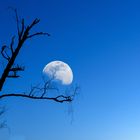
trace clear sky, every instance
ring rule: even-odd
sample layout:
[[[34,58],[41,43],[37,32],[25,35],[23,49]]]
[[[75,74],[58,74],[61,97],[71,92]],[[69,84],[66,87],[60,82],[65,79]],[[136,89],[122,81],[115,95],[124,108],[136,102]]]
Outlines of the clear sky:
[[[14,91],[18,92],[23,91],[28,91],[31,84],[36,84],[40,79],[44,66],[51,61],[56,60],[64,61],[70,65],[74,74],[74,84],[78,83],[81,88],[80,94],[72,105],[60,104],[49,101],[37,101],[13,98],[4,100],[0,103],[8,108],[3,119],[6,119],[10,131],[4,129],[0,131],[0,139],[5,140],[90,140],[140,140],[140,53],[140,2],[133,0],[61,0],[5,0],[0,2],[0,44],[9,43],[12,35],[15,34],[16,28],[12,13],[6,8],[9,6],[15,7],[18,9],[20,17],[25,17],[27,23],[30,23],[36,16],[42,20],[35,30],[48,31],[51,35],[51,37],[45,37],[35,38],[25,44],[19,56],[17,61],[26,66],[25,72],[22,73],[22,78],[15,80],[8,80],[4,88],[4,91],[9,92]],[[69,110],[74,113],[68,114]],[[71,119],[73,119],[72,125],[71,123]]]

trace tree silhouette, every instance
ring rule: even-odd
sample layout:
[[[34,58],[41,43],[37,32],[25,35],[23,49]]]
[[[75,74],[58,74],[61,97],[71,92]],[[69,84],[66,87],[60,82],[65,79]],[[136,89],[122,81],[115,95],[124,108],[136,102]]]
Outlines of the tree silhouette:
[[[48,97],[47,93],[49,89],[57,91],[60,90],[56,87],[52,85],[52,79],[44,82],[45,83],[41,86],[35,86],[31,87],[31,90],[27,93],[3,93],[2,90],[5,83],[8,78],[15,79],[15,78],[19,78],[21,76],[17,73],[20,71],[24,71],[24,66],[22,66],[19,64],[15,64],[15,61],[20,52],[22,47],[23,47],[25,42],[36,36],[46,36],[44,35],[50,36],[50,34],[45,32],[39,32],[31,33],[31,31],[40,21],[41,20],[37,18],[32,21],[29,25],[25,25],[25,19],[23,18],[20,20],[16,9],[11,9],[14,10],[16,22],[17,30],[17,35],[12,36],[10,45],[3,45],[1,48],[1,56],[5,59],[6,63],[6,65],[3,71],[2,72],[0,79],[0,99],[2,99],[8,97],[20,97],[32,99],[48,100],[52,100],[56,102],[62,103],[65,102],[69,102],[73,101],[74,98],[77,91],[78,87],[74,88],[72,94],[68,95],[61,93],[57,92],[60,93],[56,96],[52,97]],[[4,113],[4,109],[3,109],[1,110],[0,111],[0,116]],[[37,92],[38,92],[38,94],[34,94]]]

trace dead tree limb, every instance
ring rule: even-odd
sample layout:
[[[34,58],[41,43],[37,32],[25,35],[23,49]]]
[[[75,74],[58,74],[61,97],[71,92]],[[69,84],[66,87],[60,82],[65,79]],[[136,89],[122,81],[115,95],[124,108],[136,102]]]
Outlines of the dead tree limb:
[[[14,74],[10,75],[9,74],[9,73],[12,69],[15,63],[15,61],[19,53],[25,42],[29,39],[30,39],[35,36],[46,35],[50,36],[49,35],[48,33],[41,32],[33,33],[35,34],[30,34],[31,29],[35,26],[40,22],[40,19],[37,19],[37,18],[31,22],[32,23],[28,25],[26,29],[25,27],[25,23],[23,18],[21,23],[20,21],[17,13],[17,12],[16,8],[14,11],[15,13],[17,28],[18,34],[17,32],[18,40],[17,44],[15,44],[14,43],[15,36],[12,37],[11,43],[9,49],[10,47],[11,53],[9,56],[6,49],[7,47],[5,44],[1,49],[1,53],[2,57],[8,61],[8,62],[1,76],[0,81],[0,91],[2,91],[3,86],[7,78],[17,78],[20,76],[17,76],[17,71],[18,73],[19,69],[15,69]],[[15,45],[15,49],[14,46],[14,44]]]
[[[73,101],[75,96],[78,92],[79,87],[78,89],[78,87],[73,88],[75,89],[73,90],[71,95],[60,94],[59,91],[60,90],[56,87],[52,86],[51,81],[47,81],[42,87],[36,86],[31,87],[31,88],[30,92],[25,94],[26,93],[18,93],[4,94],[0,95],[0,99],[7,97],[21,97],[31,99],[36,99],[41,100],[39,99],[46,100],[51,100],[61,103],[65,102],[69,102]],[[53,97],[49,97],[47,93],[48,93],[49,90],[53,90],[57,91],[58,95]],[[38,95],[35,94],[38,93]]]
[[[23,18],[20,22],[19,16],[18,18],[17,10],[15,9],[13,9],[15,13],[16,22],[17,28],[17,36],[14,36],[11,38],[11,42],[9,46],[5,45],[3,45],[1,49],[1,53],[2,57],[6,60],[7,63],[2,74],[0,78],[0,91],[2,91],[2,90],[7,78],[16,78],[20,77],[17,73],[20,71],[24,71],[24,67],[18,64],[15,64],[15,61],[20,52],[22,47],[23,47],[25,42],[30,39],[36,36],[45,35],[50,36],[50,34],[45,32],[36,32],[31,34],[30,32],[34,26],[35,27],[40,21],[41,20],[37,18],[32,21],[29,25],[25,26],[25,21]],[[8,97],[20,97],[32,99],[38,99],[51,100],[62,103],[65,102],[72,102],[77,92],[77,86],[71,95],[60,94],[58,91],[59,91],[57,87],[52,86],[51,81],[50,79],[49,81],[45,82],[43,86],[43,87],[36,86],[32,87],[30,92],[25,94],[23,93],[0,93],[0,99],[1,99]],[[58,95],[53,97],[49,97],[47,93],[48,93],[49,90],[54,90],[58,92]],[[39,93],[40,94],[35,94],[35,93]],[[16,39],[17,41],[14,40]],[[10,48],[10,52],[9,50]],[[17,37],[17,40],[16,38]]]
[[[19,93],[13,94],[15,93],[11,94],[4,94],[0,96],[0,100],[1,99],[5,97],[22,97],[32,99],[38,99],[39,101],[39,99],[43,100],[41,99],[46,100],[51,100],[62,103],[65,102],[71,102],[73,99],[69,96],[60,95],[55,97],[46,97],[34,96],[28,95],[21,93],[17,94]]]

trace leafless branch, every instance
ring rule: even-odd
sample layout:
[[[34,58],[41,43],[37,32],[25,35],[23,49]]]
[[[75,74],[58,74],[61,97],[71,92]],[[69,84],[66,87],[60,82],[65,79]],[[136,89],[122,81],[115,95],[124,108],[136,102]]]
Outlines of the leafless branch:
[[[39,32],[28,36],[28,38],[31,38],[35,36],[42,35],[46,35],[50,36],[50,34],[49,33]]]
[[[14,53],[14,49],[13,48],[15,36],[13,36],[11,42],[10,47],[12,55]]]
[[[32,86],[31,89],[29,93],[19,93],[13,94],[15,93],[10,94],[6,94],[0,95],[0,100],[1,98],[10,97],[22,97],[32,99],[36,99],[51,100],[62,103],[65,102],[69,102],[73,101],[75,96],[76,96],[77,93],[79,88],[77,87],[76,86],[70,95],[61,94],[60,95],[59,90],[58,88],[53,86],[52,83],[52,79],[47,81],[41,86],[39,85],[41,84],[35,85],[37,86]],[[58,95],[53,97],[49,97],[49,95],[47,94],[49,91],[50,90],[54,90],[56,91]]]
[[[23,18],[21,22],[20,23],[16,8],[14,9],[16,20],[17,27],[18,33],[18,37],[17,44],[14,43],[15,37],[16,36],[13,36],[11,42],[10,47],[9,47],[12,53],[10,57],[7,52],[5,50],[7,46],[3,46],[1,52],[2,55],[8,62],[4,70],[0,79],[0,91],[1,91],[7,77],[8,78],[17,78],[20,76],[16,74],[20,71],[24,71],[24,67],[19,66],[14,64],[17,56],[19,54],[20,50],[23,46],[24,42],[28,39],[30,39],[35,36],[43,35],[47,35],[50,36],[50,34],[48,33],[41,32],[37,32],[33,34],[30,34],[31,29],[37,24],[41,21],[37,18],[32,21],[29,25],[25,27],[25,22]],[[23,97],[33,99],[42,99],[53,100],[57,102],[71,102],[74,98],[77,91],[77,88],[75,89],[71,95],[60,94],[59,91],[59,89],[51,84],[52,79],[48,80],[50,81],[44,82],[44,83],[42,87],[40,86],[34,86],[32,87],[30,92],[26,94],[22,93],[16,94],[15,93],[9,94],[2,94],[0,95],[0,99],[6,97]],[[47,94],[49,90],[53,90],[57,91],[58,95],[59,96],[52,97],[48,97],[48,94]],[[15,47],[12,46],[15,45]],[[39,94],[36,94],[37,93]]]
[[[10,59],[10,58],[5,49],[8,47],[5,45],[3,47],[2,45],[1,54],[5,60],[6,59],[8,62]]]
[[[62,103],[65,102],[70,102],[74,99],[70,97],[72,96],[67,96],[61,95],[54,97],[48,97],[44,96],[46,97],[38,96],[34,96],[28,95],[21,93],[17,94],[19,93],[15,94],[14,93],[12,94],[4,94],[0,96],[0,99],[7,97],[22,97],[32,99],[39,99],[37,100],[41,99],[46,100],[51,100]]]
[[[15,14],[17,27],[18,33],[17,32],[18,36],[18,41],[16,45],[15,43],[15,49],[13,49],[14,41],[15,37],[13,35],[12,40],[10,45],[10,49],[12,53],[9,57],[8,53],[5,50],[6,46],[3,46],[1,51],[1,55],[7,60],[8,60],[8,62],[4,70],[0,79],[0,91],[1,91],[7,77],[8,78],[18,78],[19,76],[17,75],[17,71],[19,71],[19,69],[15,71],[13,70],[13,66],[18,55],[20,51],[20,50],[23,46],[23,45],[26,41],[26,40],[31,38],[35,36],[42,35],[46,35],[50,36],[49,35],[48,33],[40,32],[35,33],[30,35],[30,31],[34,26],[40,22],[40,19],[37,19],[37,18],[32,21],[31,24],[29,24],[25,29],[25,22],[23,18],[21,22],[20,23],[19,18],[17,12],[17,10],[12,8],[10,9],[14,10]],[[9,71],[10,73],[12,69],[13,73],[12,75],[9,75]]]
[[[16,20],[18,33],[18,36],[20,36],[20,31],[19,22],[19,18],[17,13],[17,9],[14,9]]]
[[[29,30],[32,28],[34,28],[32,27],[40,22],[40,19],[37,18],[36,17],[33,21],[27,28]]]
[[[26,41],[36,36],[45,35],[50,36],[50,33],[40,32],[31,33],[32,28],[37,25],[40,21],[41,20],[37,18],[33,20],[30,24],[26,25],[25,26],[25,22],[24,17],[21,21],[19,18],[18,14],[17,9],[12,8],[10,7],[14,12],[15,14],[17,31],[17,35],[12,37],[9,46],[3,45],[0,52],[3,58],[7,60],[7,63],[1,75],[0,80],[0,91],[2,91],[2,89],[5,83],[7,78],[16,78],[20,77],[18,74],[19,71],[24,71],[24,67],[23,67],[19,65],[15,65],[15,63],[17,56],[18,56],[21,49]],[[51,83],[52,79],[44,83],[43,86],[39,86],[39,85],[31,87],[31,91],[28,93],[0,93],[0,99],[2,99],[8,97],[21,97],[30,99],[45,100],[50,100],[61,103],[66,102],[71,102],[73,101],[76,94],[78,88],[75,88],[75,90],[73,90],[72,94],[68,95],[62,92],[60,93],[58,88]],[[53,90],[57,91],[57,94],[50,97],[49,96],[48,94],[47,94],[49,90]],[[5,122],[4,122],[0,124],[0,128],[5,127]],[[0,110],[0,116],[6,111],[4,110]]]
[[[22,19],[21,25],[21,29],[19,37],[19,41],[21,39],[24,32],[25,26],[24,19]]]
[[[10,71],[24,71],[25,67],[21,66],[17,64],[16,66],[11,68]]]

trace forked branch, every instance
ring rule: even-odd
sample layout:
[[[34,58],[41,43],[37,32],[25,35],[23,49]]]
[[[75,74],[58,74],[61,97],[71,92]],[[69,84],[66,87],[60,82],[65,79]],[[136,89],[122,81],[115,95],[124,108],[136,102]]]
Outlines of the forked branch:
[[[33,87],[32,87],[30,92],[26,94],[24,93],[19,93],[13,94],[15,93],[7,94],[0,95],[0,99],[7,97],[20,97],[32,99],[36,99],[41,100],[39,99],[46,100],[51,100],[62,103],[65,102],[69,102],[73,101],[75,96],[77,93],[79,88],[77,87],[74,89],[72,94],[70,95],[66,95],[60,94],[56,96],[52,97],[49,97],[47,94],[48,91],[53,89],[49,88],[51,87],[47,86],[46,85],[48,85],[48,81],[44,87],[41,87],[43,88],[37,86]],[[40,94],[38,95],[34,94],[37,92]],[[58,91],[58,89],[54,89],[52,90],[56,90]]]
[[[48,35],[49,37],[49,34],[47,33],[42,32],[38,32],[31,34],[30,33],[31,29],[40,22],[40,19],[37,19],[37,18],[32,21],[30,25],[25,26],[25,20],[23,19],[22,18],[21,23],[19,18],[17,12],[17,11],[18,10],[11,8],[13,11],[14,9],[16,21],[17,27],[17,36],[18,38],[16,43],[14,42],[15,38],[15,36],[13,36],[11,40],[11,45],[10,43],[9,47],[5,45],[1,47],[1,53],[2,57],[8,61],[6,66],[4,70],[0,79],[0,91],[2,91],[3,86],[7,78],[16,78],[21,77],[17,75],[17,72],[22,70],[24,69],[14,69],[15,61],[19,53],[25,42],[29,39],[30,39],[35,36],[44,35]],[[11,53],[8,53],[6,49],[7,48],[9,48]],[[12,70],[13,71],[13,75],[9,74]]]
[[[37,18],[32,21],[30,25],[25,26],[25,21],[24,19],[20,20],[18,16],[17,11],[16,9],[13,9],[15,13],[16,22],[17,28],[17,40],[15,35],[11,38],[11,42],[9,46],[4,45],[1,49],[1,54],[3,57],[3,58],[7,60],[7,63],[5,68],[0,79],[0,91],[2,91],[3,85],[4,85],[7,78],[16,78],[20,77],[18,74],[19,71],[24,71],[24,67],[21,66],[17,64],[18,65],[15,65],[15,61],[24,44],[27,40],[32,38],[36,36],[45,35],[50,36],[50,34],[49,33],[41,32],[30,33],[33,27],[35,27],[40,21],[41,20]],[[62,103],[65,102],[69,102],[73,101],[78,89],[78,87],[77,87],[73,90],[72,94],[67,95],[59,92],[59,89],[51,84],[51,80],[50,80],[46,82],[45,82],[42,87],[38,86],[34,86],[32,87],[30,92],[25,94],[24,93],[20,93],[0,94],[0,99],[8,97],[20,97],[32,99],[38,99],[51,100]],[[58,93],[54,96],[49,97],[48,94],[47,94],[49,90],[54,90]],[[7,52],[7,48],[11,50]]]
[[[32,99],[39,99],[37,100],[41,99],[46,100],[51,100],[62,103],[65,102],[70,102],[74,99],[71,98],[71,96],[67,96],[61,95],[54,97],[46,97],[34,96],[28,95],[21,93],[17,94],[4,94],[0,96],[0,99],[7,97],[22,97]]]

